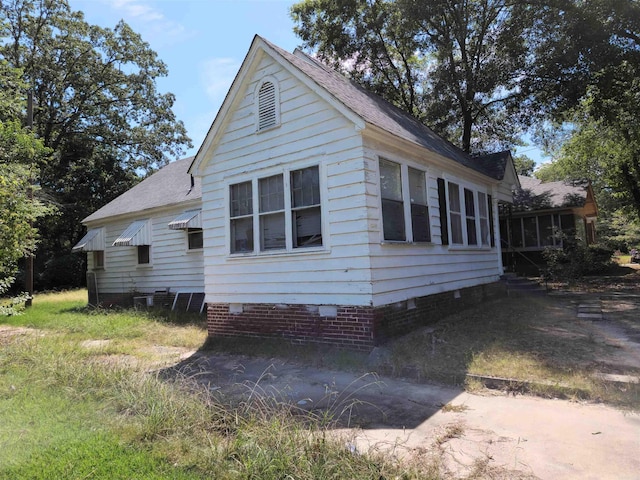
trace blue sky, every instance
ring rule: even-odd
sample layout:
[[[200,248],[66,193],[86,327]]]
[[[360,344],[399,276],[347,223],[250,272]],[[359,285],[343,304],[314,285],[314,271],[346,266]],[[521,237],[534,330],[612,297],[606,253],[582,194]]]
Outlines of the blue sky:
[[[173,109],[177,118],[183,121],[195,147],[185,154],[194,155],[202,142],[241,64],[255,34],[260,35],[288,51],[292,51],[302,43],[293,32],[294,24],[289,15],[290,6],[295,2],[291,0],[68,0],[72,10],[82,10],[88,23],[113,28],[121,18],[130,25],[151,47],[168,66],[169,76],[158,81],[158,88],[161,93],[170,92],[177,96]],[[539,152],[523,147],[519,150],[539,162]]]

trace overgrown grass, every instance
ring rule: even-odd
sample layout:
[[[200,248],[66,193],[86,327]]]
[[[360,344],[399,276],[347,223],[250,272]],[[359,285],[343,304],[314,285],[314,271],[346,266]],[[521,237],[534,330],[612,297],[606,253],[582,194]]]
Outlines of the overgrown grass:
[[[612,347],[600,340],[592,325],[576,318],[575,306],[556,298],[537,296],[523,296],[503,299],[484,304],[483,308],[473,309],[448,317],[431,328],[422,330],[392,343],[391,360],[396,371],[401,371],[409,366],[418,370],[422,378],[453,384],[464,384],[467,373],[512,379],[518,382],[527,382],[529,391],[542,395],[553,396],[569,393],[584,398],[640,409],[640,389],[630,385],[623,390],[611,387],[592,375],[602,367],[598,359],[605,357]]]
[[[257,396],[239,403],[223,404],[213,398],[205,388],[188,378],[165,379],[148,369],[156,364],[139,352],[160,339],[165,347],[195,348],[205,340],[203,327],[189,323],[175,324],[151,314],[127,311],[113,312],[89,312],[82,308],[81,293],[37,297],[33,307],[23,316],[5,319],[13,325],[30,328],[0,334],[0,479],[43,479],[60,478],[83,479],[175,478],[180,479],[213,478],[219,479],[344,478],[382,479],[387,478],[438,478],[437,464],[399,464],[379,455],[355,454],[329,428],[283,404]],[[83,346],[83,341],[109,340],[96,348]],[[136,362],[112,361],[123,356],[137,358]]]

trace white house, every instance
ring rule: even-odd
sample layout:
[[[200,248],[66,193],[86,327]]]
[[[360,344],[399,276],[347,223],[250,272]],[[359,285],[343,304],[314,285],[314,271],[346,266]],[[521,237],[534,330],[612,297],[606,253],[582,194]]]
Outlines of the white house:
[[[301,52],[290,54],[256,35],[223,104],[189,170],[202,184],[202,223],[204,234],[204,286],[210,335],[273,336],[367,349],[384,339],[503,291],[498,281],[503,272],[498,225],[498,202],[512,202],[512,190],[519,184],[510,156],[500,166],[469,156],[407,114]],[[160,230],[166,228],[175,210],[153,223],[154,246],[166,253],[179,240],[175,234],[160,248]],[[112,242],[127,224],[121,221],[108,229],[107,243]],[[135,249],[124,246],[132,251],[117,264],[135,262]],[[95,225],[98,212],[85,220],[88,225]],[[128,217],[130,222],[141,219],[139,211]],[[154,270],[161,260],[154,254]],[[177,265],[171,276],[185,269]],[[159,281],[148,287],[168,286]]]
[[[188,173],[193,156],[167,165],[83,220],[89,231],[72,250],[88,252],[88,271],[87,280],[91,304],[109,304],[130,305],[134,298],[150,303],[154,301],[165,303],[174,301],[176,293],[183,292],[188,294],[178,298],[180,302],[191,300],[191,309],[199,310],[203,303],[204,286],[200,182]]]

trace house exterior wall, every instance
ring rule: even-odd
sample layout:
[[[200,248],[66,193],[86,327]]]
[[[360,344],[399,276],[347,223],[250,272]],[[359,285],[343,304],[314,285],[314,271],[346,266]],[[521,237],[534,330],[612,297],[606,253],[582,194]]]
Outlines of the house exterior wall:
[[[492,287],[502,273],[498,247],[459,247],[442,245],[437,180],[441,176],[493,196],[492,214],[497,239],[497,189],[489,180],[462,167],[446,169],[451,160],[425,157],[424,149],[392,147],[386,140],[364,132],[352,121],[275,60],[266,55],[254,60],[222,116],[216,121],[214,143],[205,143],[198,168],[202,186],[205,289],[209,335],[214,336],[268,336],[366,349],[387,338],[438,318],[441,313],[456,311],[500,290]],[[293,249],[289,238],[286,248],[263,251],[256,237],[261,226],[257,196],[260,179],[283,175],[286,192],[289,171],[319,166],[323,241],[320,247]],[[378,161],[380,156],[393,161],[406,161],[427,172],[428,194],[432,241],[426,244],[383,242]],[[245,251],[232,246],[231,236],[238,213],[232,214],[233,190],[241,184],[251,185],[253,212],[243,214],[253,229],[253,249]],[[278,86],[280,124],[257,133],[255,94],[265,77]]]
[[[206,300],[208,304],[227,303],[368,305],[372,296],[368,253],[367,216],[364,200],[369,185],[364,180],[362,141],[353,124],[273,60],[265,56],[258,64],[253,74],[245,80],[245,87],[227,118],[218,143],[207,155],[212,159],[207,163],[202,179],[203,223],[205,234],[205,258]],[[287,175],[288,170],[319,165],[323,246],[256,253],[230,254],[230,185],[278,174]],[[266,131],[256,132],[254,94],[258,82],[267,76],[275,80],[279,89],[281,125]]]
[[[387,142],[383,143],[373,138],[366,140],[365,159],[367,167],[367,178],[372,184],[370,190],[376,193],[368,196],[369,232],[373,289],[372,306],[379,306],[493,282],[497,281],[502,273],[498,246],[497,211],[497,200],[494,186],[461,170],[444,170],[435,154],[394,148]],[[380,157],[426,172],[428,209],[431,234],[431,242],[390,242],[384,240],[382,210],[380,201],[378,179],[378,162]],[[448,221],[447,215],[441,216],[439,208],[437,178],[453,181],[462,187],[492,195],[493,208],[490,213],[494,218],[494,246],[479,246],[443,245],[441,224]]]
[[[152,294],[159,290],[168,290],[170,294],[180,290],[198,292],[204,292],[204,283],[203,250],[188,250],[186,231],[169,229],[168,223],[185,210],[196,208],[192,205],[152,212],[134,217],[119,217],[103,223],[89,225],[89,228],[105,227],[104,268],[94,268],[92,252],[88,252],[88,271],[95,273],[100,303],[131,304],[133,295]],[[111,246],[118,236],[135,220],[148,219],[151,223],[151,261],[149,265],[137,265],[137,246]],[[168,296],[162,303],[170,301]]]

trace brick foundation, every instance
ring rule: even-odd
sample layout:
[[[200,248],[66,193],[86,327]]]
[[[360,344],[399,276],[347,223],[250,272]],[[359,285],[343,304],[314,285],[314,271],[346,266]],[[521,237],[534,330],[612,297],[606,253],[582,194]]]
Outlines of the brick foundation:
[[[469,308],[489,299],[506,295],[505,286],[498,282],[479,286],[417,298],[382,307],[351,306],[321,307],[310,305],[258,304],[209,304],[207,310],[208,335],[212,336],[285,338],[298,343],[317,343],[362,350],[368,350],[393,337],[407,333],[419,327],[433,323],[447,315]]]

